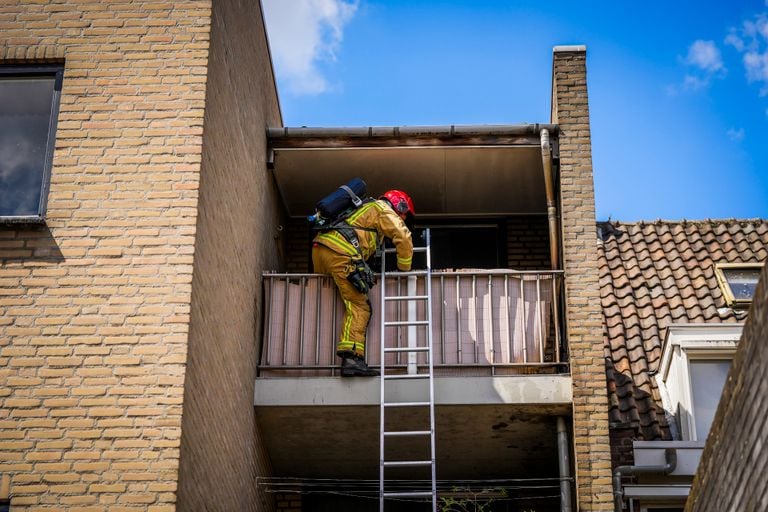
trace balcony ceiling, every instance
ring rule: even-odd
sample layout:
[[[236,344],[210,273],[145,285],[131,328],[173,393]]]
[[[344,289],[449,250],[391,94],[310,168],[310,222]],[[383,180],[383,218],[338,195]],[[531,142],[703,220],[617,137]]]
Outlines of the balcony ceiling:
[[[546,212],[546,204],[541,149],[538,145],[469,146],[315,147],[274,148],[273,172],[285,206],[290,216],[297,217],[312,214],[317,201],[354,177],[362,177],[368,185],[368,195],[376,196],[389,189],[396,188],[405,190],[413,197],[418,217],[463,216],[495,216],[521,214],[541,214]]]
[[[439,479],[492,479],[497,478],[558,477],[556,414],[565,415],[567,408],[551,406],[528,407],[505,405],[436,406],[436,431],[437,473]],[[257,415],[263,440],[268,448],[275,476],[301,478],[351,478],[374,479],[378,477],[379,463],[379,406],[332,406],[328,407],[275,407],[257,408]],[[409,439],[387,443],[393,449],[390,460],[412,460],[416,458],[429,458],[427,446],[423,440]],[[415,412],[394,412],[390,416],[397,429],[424,429],[424,421],[414,421]],[[418,478],[424,471],[414,470],[409,474],[400,471],[403,478]]]

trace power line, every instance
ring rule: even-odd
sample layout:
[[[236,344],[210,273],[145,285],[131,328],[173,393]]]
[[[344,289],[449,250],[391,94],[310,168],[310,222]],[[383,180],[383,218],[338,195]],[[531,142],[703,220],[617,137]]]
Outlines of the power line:
[[[545,477],[539,478],[473,479],[437,480],[437,492],[444,497],[466,496],[471,499],[502,501],[518,501],[560,499],[559,489],[561,481],[573,481],[573,478]],[[352,498],[367,499],[378,499],[379,491],[379,481],[370,479],[320,478],[258,477],[256,483],[269,493],[277,493],[311,495],[334,495]],[[432,480],[401,479],[388,481],[394,489],[403,490],[420,486]],[[391,501],[415,502],[424,501],[417,498],[396,498]],[[353,489],[347,492],[338,489]]]

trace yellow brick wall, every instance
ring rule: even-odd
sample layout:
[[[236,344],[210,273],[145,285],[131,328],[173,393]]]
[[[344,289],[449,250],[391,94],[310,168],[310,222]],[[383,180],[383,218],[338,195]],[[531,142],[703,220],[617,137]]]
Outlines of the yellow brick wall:
[[[4,0],[0,5],[0,62],[64,61],[64,77],[46,224],[42,226],[0,225],[0,472],[11,476],[12,510],[167,511],[175,509],[180,446],[182,402],[188,332],[210,22],[210,1],[163,2],[159,1]]]
[[[273,507],[272,495],[265,493],[257,483],[257,477],[271,475],[269,459],[261,442],[254,412],[254,386],[261,339],[261,275],[264,270],[279,270],[278,250],[282,208],[271,171],[267,169],[266,128],[281,123],[263,23],[257,2],[220,2],[213,3],[210,59],[198,220],[193,281],[189,353],[185,391],[178,504],[180,510],[265,511]]]
[[[553,59],[553,79],[552,122],[559,124],[561,225],[566,292],[566,315],[573,387],[573,433],[578,511],[613,510],[611,483],[611,464],[608,425],[608,407],[603,357],[602,322],[598,281],[594,192],[591,156],[591,142],[587,88],[585,50],[570,49],[565,51],[556,50]]]

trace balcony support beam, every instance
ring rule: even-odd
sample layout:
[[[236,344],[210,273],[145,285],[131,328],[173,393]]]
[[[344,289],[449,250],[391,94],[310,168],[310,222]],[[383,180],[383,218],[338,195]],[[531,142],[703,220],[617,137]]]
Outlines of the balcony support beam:
[[[572,405],[571,387],[572,381],[570,375],[558,375],[524,375],[485,377],[436,377],[435,382],[436,405],[513,405],[543,407],[551,413],[564,414]],[[353,379],[318,377],[297,377],[293,378],[260,378],[256,380],[254,403],[255,407],[350,406],[379,406],[379,379]],[[405,379],[392,384],[392,401],[408,401],[414,399],[425,384],[423,380]]]

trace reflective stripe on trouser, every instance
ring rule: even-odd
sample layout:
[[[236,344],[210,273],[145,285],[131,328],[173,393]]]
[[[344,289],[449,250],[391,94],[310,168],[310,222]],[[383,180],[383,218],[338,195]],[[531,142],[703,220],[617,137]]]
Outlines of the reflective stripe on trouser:
[[[337,347],[337,351],[350,351],[364,357],[366,332],[371,313],[371,307],[367,295],[356,290],[347,277],[352,267],[350,256],[341,255],[322,245],[314,245],[312,251],[312,259],[315,272],[330,275],[333,279],[339,291],[345,307],[341,330]]]

